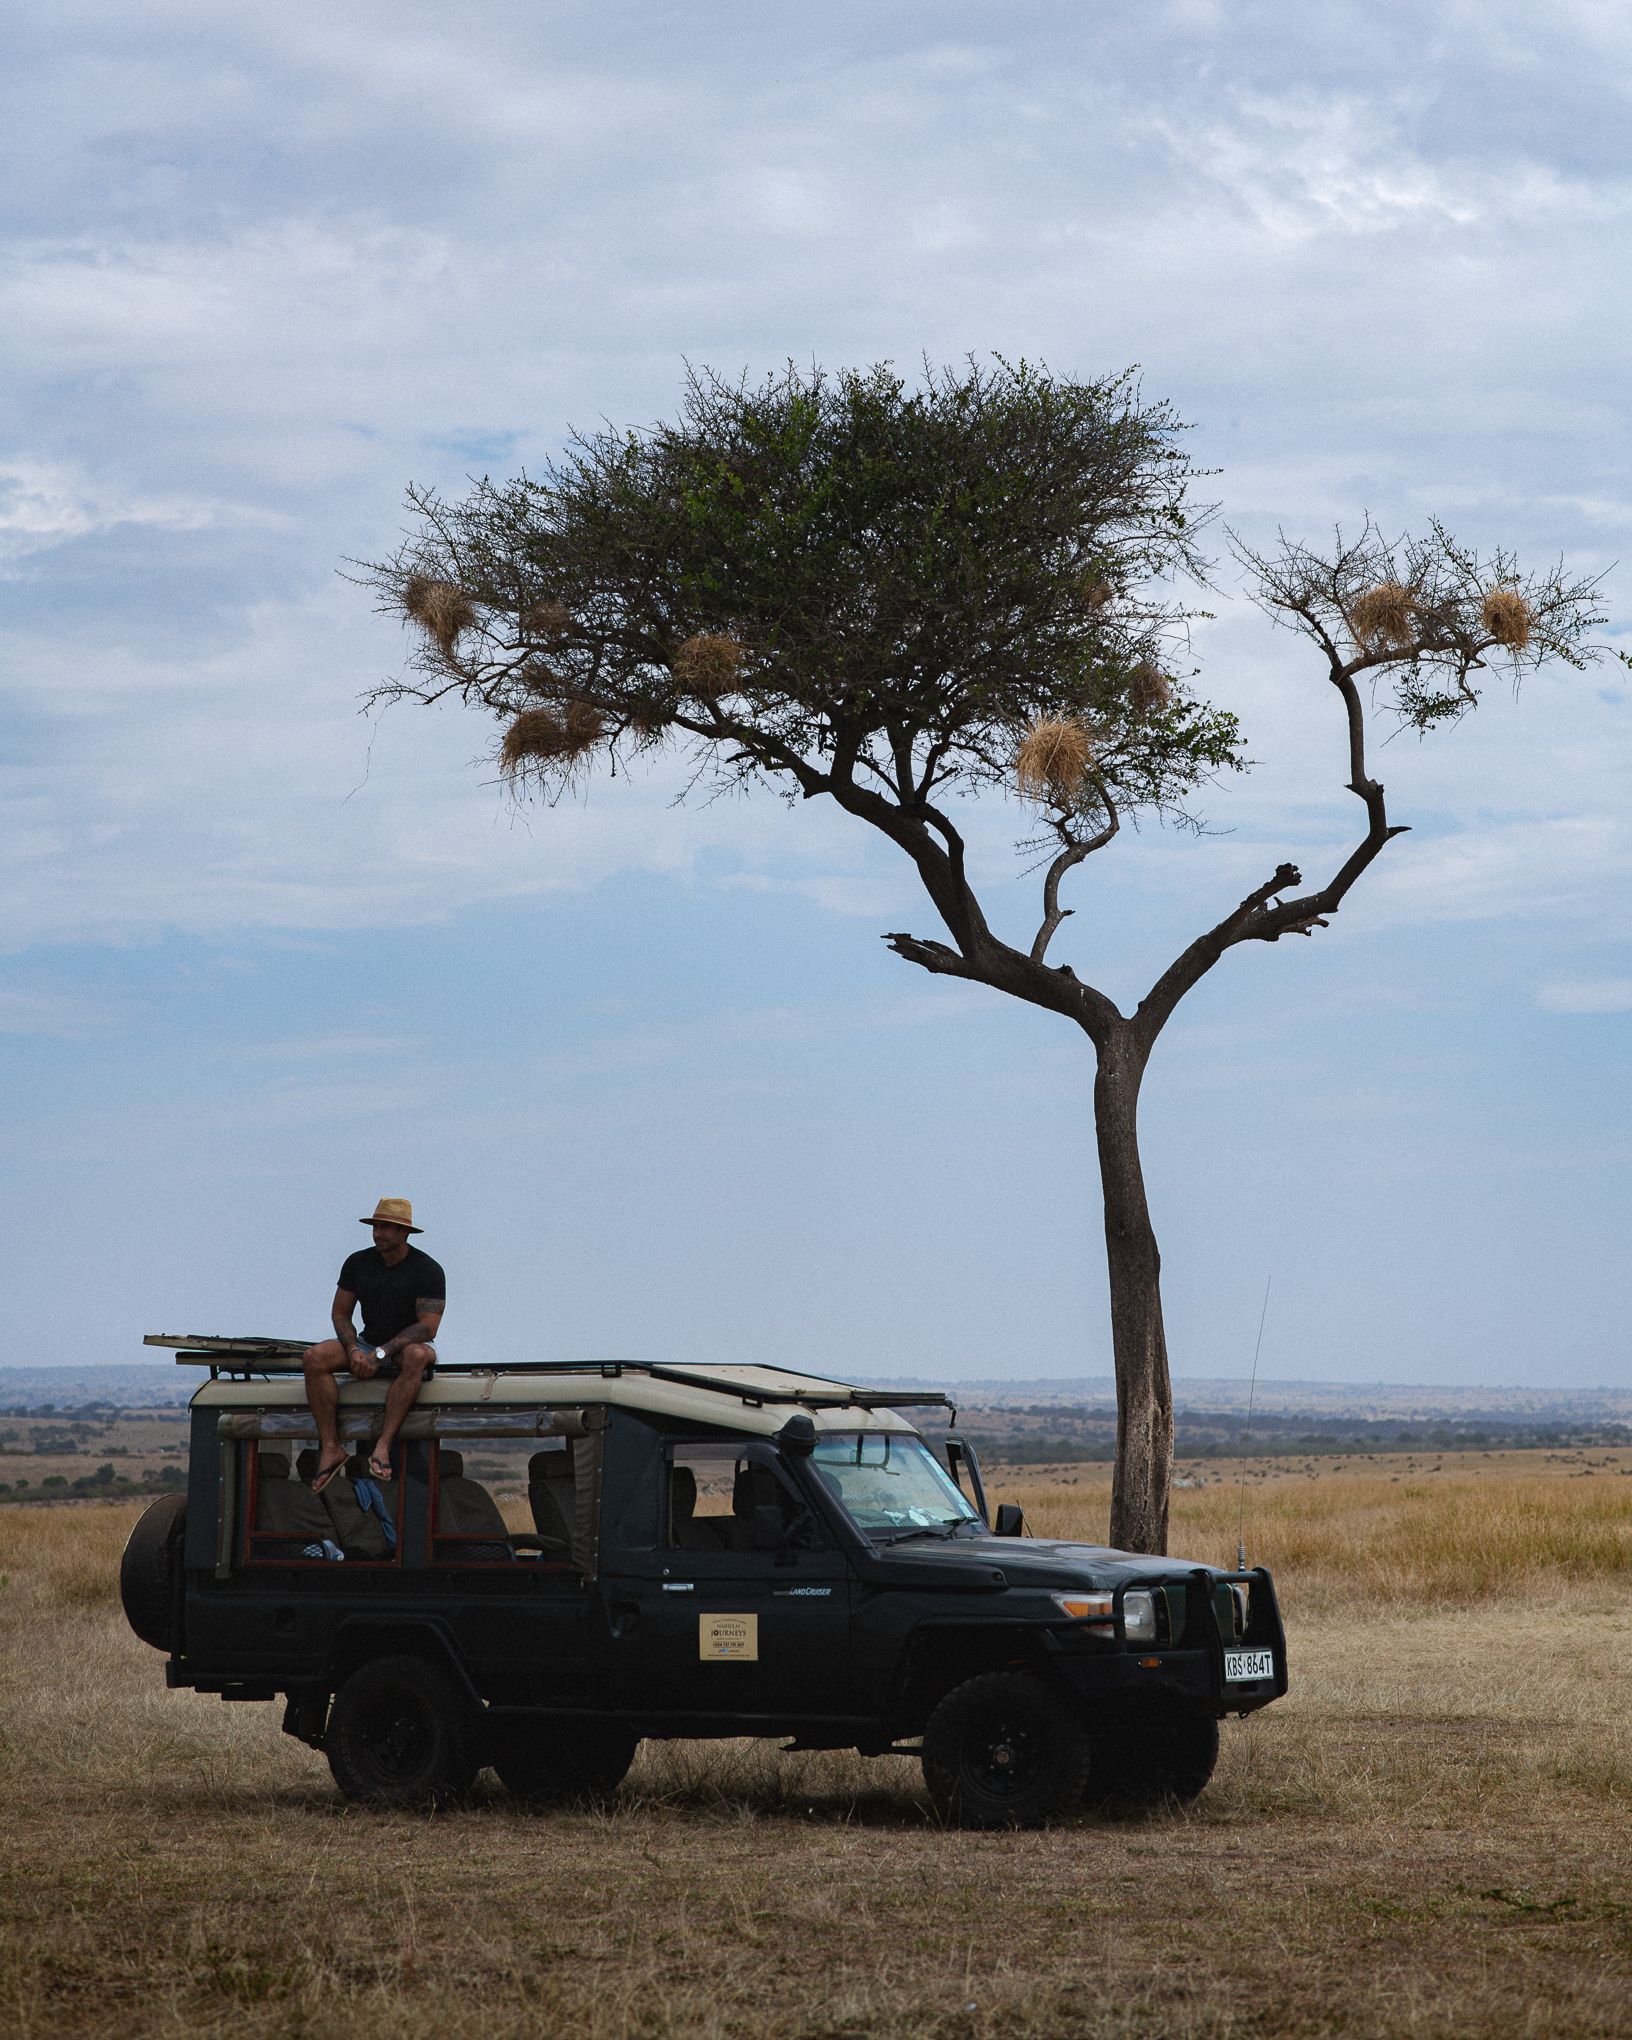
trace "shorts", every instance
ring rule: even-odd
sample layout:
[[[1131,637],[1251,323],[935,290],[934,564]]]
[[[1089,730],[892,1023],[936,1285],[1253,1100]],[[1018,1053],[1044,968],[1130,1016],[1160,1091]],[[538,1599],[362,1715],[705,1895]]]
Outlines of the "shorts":
[[[379,1363],[370,1379],[387,1380],[395,1378],[400,1372],[400,1362],[394,1357],[386,1361]],[[435,1346],[427,1341],[418,1341],[418,1343],[427,1345],[432,1357],[426,1366],[424,1379],[429,1379],[434,1374],[437,1358]]]

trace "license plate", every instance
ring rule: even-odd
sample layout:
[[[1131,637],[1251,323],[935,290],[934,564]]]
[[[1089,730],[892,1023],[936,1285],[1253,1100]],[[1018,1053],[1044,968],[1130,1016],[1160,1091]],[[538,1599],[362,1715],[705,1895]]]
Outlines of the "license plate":
[[[1274,1675],[1273,1651],[1269,1649],[1227,1649],[1224,1654],[1224,1676],[1226,1681],[1236,1683],[1272,1679]]]

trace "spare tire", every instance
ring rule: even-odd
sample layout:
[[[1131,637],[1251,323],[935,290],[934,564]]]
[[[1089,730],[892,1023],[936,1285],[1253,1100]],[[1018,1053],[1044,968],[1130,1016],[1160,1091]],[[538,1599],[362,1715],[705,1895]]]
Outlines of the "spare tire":
[[[185,1494],[163,1495],[148,1506],[132,1530],[121,1561],[120,1592],[126,1618],[136,1635],[151,1646],[169,1652],[176,1648],[174,1583],[186,1510]]]

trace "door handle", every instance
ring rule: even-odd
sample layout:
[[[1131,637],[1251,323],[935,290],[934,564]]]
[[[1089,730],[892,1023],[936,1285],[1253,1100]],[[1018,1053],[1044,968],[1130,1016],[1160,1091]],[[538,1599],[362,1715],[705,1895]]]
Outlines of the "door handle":
[[[688,1582],[665,1581],[662,1585],[662,1592],[673,1594],[692,1593],[695,1589],[695,1583]]]

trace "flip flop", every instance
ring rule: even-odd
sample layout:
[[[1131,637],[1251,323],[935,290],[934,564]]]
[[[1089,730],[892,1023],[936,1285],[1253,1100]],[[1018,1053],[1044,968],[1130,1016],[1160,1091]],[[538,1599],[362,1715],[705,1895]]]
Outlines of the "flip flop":
[[[332,1481],[334,1477],[342,1471],[346,1463],[344,1454],[340,1459],[325,1467],[321,1466],[311,1479],[310,1490],[315,1496],[321,1494]]]
[[[394,1472],[389,1458],[382,1460],[379,1455],[371,1453],[368,1462],[368,1473],[375,1481],[389,1481],[394,1479]]]

